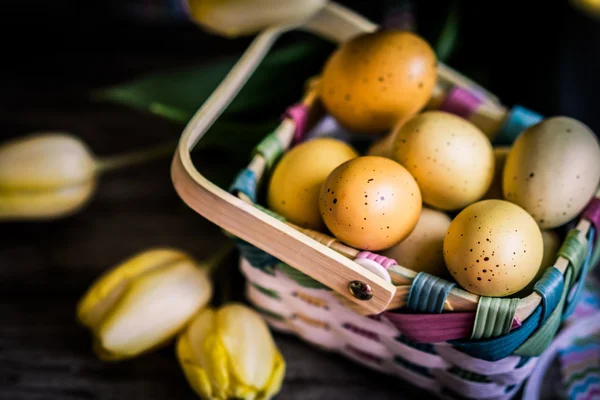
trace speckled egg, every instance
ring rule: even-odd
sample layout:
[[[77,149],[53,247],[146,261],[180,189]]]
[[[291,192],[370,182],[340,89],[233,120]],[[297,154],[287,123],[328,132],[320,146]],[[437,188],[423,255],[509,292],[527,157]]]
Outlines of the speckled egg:
[[[443,242],[451,222],[450,217],[443,212],[424,207],[421,212],[417,225],[408,237],[394,246],[382,252],[382,255],[395,259],[402,266],[417,272],[425,272],[435,276],[446,278],[449,274],[444,262],[443,249]]]
[[[291,222],[305,228],[322,231],[325,227],[319,212],[318,200],[321,184],[334,169],[341,164],[353,158],[358,157],[358,153],[348,144],[340,140],[329,138],[317,138],[302,143],[285,153],[276,166],[269,183],[267,197],[268,207]]]
[[[437,77],[435,52],[427,42],[413,33],[408,32],[380,30],[376,32],[361,34],[341,45],[328,59],[322,72],[321,91],[320,96],[323,104],[329,113],[344,126],[355,133],[372,134],[380,134],[388,131],[400,120],[406,119],[424,107],[431,96]]]
[[[566,117],[552,117],[528,128],[518,136],[507,158],[503,176],[503,190],[504,198],[522,207],[532,215],[542,229],[550,229],[563,225],[582,212],[597,190],[600,179],[600,145],[594,133],[584,124],[574,119]]]
[[[415,180],[404,167],[387,158],[372,156],[362,156],[346,162],[335,169],[327,178],[321,187],[319,206],[322,217],[327,227],[336,238],[354,248],[366,250],[381,250],[391,247],[408,236],[417,224],[422,206],[421,194]]]
[[[454,279],[467,291],[483,296],[498,297],[508,296],[519,291],[528,285],[538,272],[543,256],[543,243],[542,234],[534,219],[520,207],[505,200],[483,200],[466,207],[453,220],[444,239],[444,258],[449,271]]]
[[[491,184],[483,199],[503,199],[502,184],[503,176],[503,172],[507,157],[510,150],[510,146],[499,146],[494,148],[494,160],[495,158],[494,176]]]
[[[407,168],[417,181],[422,193],[424,202],[429,205],[442,210],[458,210],[482,198],[490,186],[494,175],[494,159],[493,148],[489,140],[482,131],[470,122],[458,116],[442,111],[427,111],[412,118],[400,127],[395,135],[392,158]]]

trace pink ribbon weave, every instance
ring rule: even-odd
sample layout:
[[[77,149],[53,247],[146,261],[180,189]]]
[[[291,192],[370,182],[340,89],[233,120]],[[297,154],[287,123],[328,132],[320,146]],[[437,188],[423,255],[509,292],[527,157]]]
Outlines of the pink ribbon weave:
[[[309,109],[307,105],[300,103],[294,105],[289,107],[284,114],[284,116],[293,120],[295,124],[296,128],[294,134],[294,139],[296,143],[301,141],[305,133],[308,120],[309,113]]]
[[[389,268],[394,265],[398,265],[397,261],[393,259],[389,258],[373,253],[366,251],[362,251],[357,255],[356,259],[368,259],[372,260],[376,262],[382,266],[387,270]]]
[[[589,220],[594,226],[597,232],[600,228],[600,198],[593,198],[586,208],[583,214],[583,218]]]
[[[435,343],[464,338],[469,338],[472,332],[476,314],[471,312],[465,313],[429,314],[409,314],[386,312],[385,316],[398,330],[408,338],[418,342]],[[521,326],[521,322],[516,318],[512,322],[511,330],[515,329]]]
[[[483,102],[483,100],[480,95],[470,90],[454,86],[449,92],[439,108],[439,110],[448,112],[459,116],[468,120],[475,112]]]

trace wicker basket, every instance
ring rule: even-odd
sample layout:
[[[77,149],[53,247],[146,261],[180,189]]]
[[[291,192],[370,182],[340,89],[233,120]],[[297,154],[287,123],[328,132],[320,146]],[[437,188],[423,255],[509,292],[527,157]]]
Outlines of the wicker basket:
[[[593,199],[575,226],[568,231],[555,263],[536,284],[533,293],[523,299],[481,297],[458,288],[454,283],[423,273],[417,273],[398,265],[394,260],[369,252],[356,250],[324,234],[300,228],[257,204],[257,191],[279,156],[296,143],[323,117],[313,86],[309,84],[304,98],[285,113],[280,126],[256,147],[251,163],[236,178],[229,191],[224,191],[203,177],[191,163],[190,151],[245,83],[279,35],[292,29],[304,29],[340,43],[359,33],[376,29],[374,25],[332,2],[317,15],[302,25],[273,27],[260,34],[224,81],[187,126],[172,164],[172,178],[179,196],[198,213],[223,228],[237,244],[241,254],[241,269],[247,280],[247,296],[264,315],[273,328],[298,335],[304,340],[329,351],[334,351],[376,370],[403,378],[415,385],[447,398],[502,399],[511,398],[530,374],[539,356],[552,341],[563,321],[573,310],[593,259],[597,259],[600,252],[593,252],[594,234],[600,222],[600,198]],[[440,65],[436,90],[428,107],[452,112],[472,121],[498,143],[510,143],[523,128],[543,118],[520,106],[507,110],[495,97],[449,68]]]

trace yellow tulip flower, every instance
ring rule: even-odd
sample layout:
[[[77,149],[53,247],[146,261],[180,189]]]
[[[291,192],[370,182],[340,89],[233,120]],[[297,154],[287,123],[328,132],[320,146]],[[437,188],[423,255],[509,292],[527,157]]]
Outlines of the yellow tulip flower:
[[[600,18],[600,0],[571,0],[572,5],[573,4],[585,13],[596,18]]]
[[[235,37],[254,34],[272,25],[287,24],[301,21],[310,17],[318,11],[326,4],[328,0],[188,0],[187,5],[192,19],[207,30],[220,35],[231,37]]]
[[[46,133],[13,140],[0,147],[0,220],[17,218],[28,219],[67,215],[80,209],[91,197],[96,187],[94,158],[86,146],[75,137],[61,133]]]
[[[203,399],[225,400],[230,399],[259,400],[268,400],[279,392],[285,372],[285,363],[274,342],[266,323],[257,312],[241,304],[231,303],[219,309],[202,309],[179,337],[176,350],[178,359],[188,381],[195,392]]]
[[[155,148],[98,160],[84,143],[78,138],[66,133],[54,132],[33,133],[27,136],[15,139],[0,145],[0,220],[35,220],[52,219],[69,216],[82,209],[90,200],[95,192],[99,174],[106,171],[136,164],[173,153],[174,144],[163,145]]]
[[[106,360],[116,360],[130,358],[155,348],[167,342],[175,336],[201,308],[211,300],[213,289],[206,270],[186,253],[171,249],[152,249],[134,256],[107,272],[91,286],[78,305],[77,310],[78,321],[91,330],[95,338],[95,350],[99,357]]]

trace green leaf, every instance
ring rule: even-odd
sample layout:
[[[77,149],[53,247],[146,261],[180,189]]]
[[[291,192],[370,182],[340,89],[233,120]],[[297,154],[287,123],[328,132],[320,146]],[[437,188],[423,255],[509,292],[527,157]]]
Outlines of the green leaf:
[[[248,157],[248,162],[250,159],[250,154],[253,148],[266,136],[277,127],[279,123],[279,119],[271,119],[266,121],[241,123],[225,120],[218,120],[209,130],[199,142],[195,149],[215,148]]]
[[[113,102],[157,115],[181,123],[187,122],[216,88],[240,57],[230,57],[220,61],[196,66],[181,68],[150,74],[120,85],[101,90],[94,94],[97,99]],[[246,85],[224,113],[222,118],[228,119],[234,115],[238,121],[240,116],[267,117],[282,113],[286,106],[296,101],[301,94],[306,79],[318,72],[331,49],[330,45],[322,40],[312,37],[308,37],[283,47],[279,46],[268,54]]]
[[[195,149],[199,150],[214,149],[226,152],[243,160],[249,160],[252,149],[279,124],[281,115],[288,106],[298,101],[302,94],[307,79],[319,73],[327,57],[333,49],[332,44],[313,36],[301,33],[296,35],[291,43],[277,46],[268,54],[247,83],[230,105],[199,142]],[[212,93],[238,60],[239,56],[200,65],[150,74],[120,85],[104,89],[94,93],[96,99],[122,105],[158,116],[180,124],[186,124]]]
[[[448,60],[455,48],[458,40],[459,22],[459,9],[458,5],[455,1],[449,12],[446,21],[435,46],[437,56],[439,60],[445,62]]]

